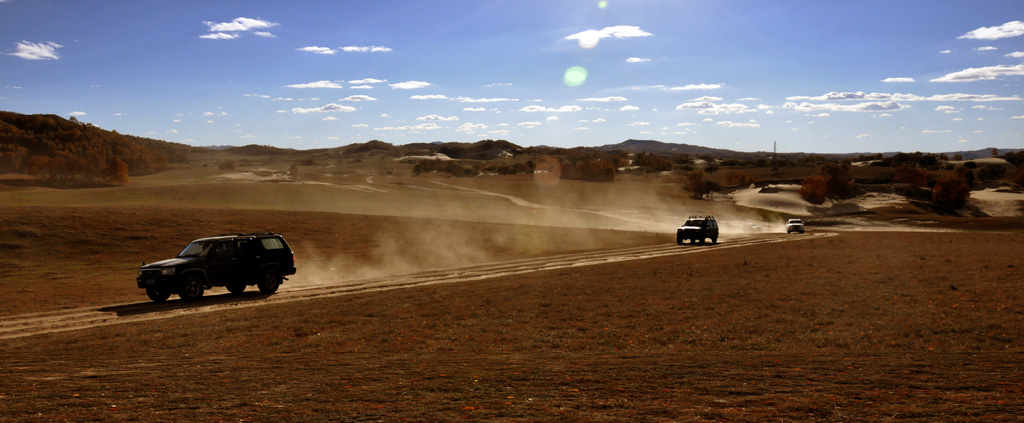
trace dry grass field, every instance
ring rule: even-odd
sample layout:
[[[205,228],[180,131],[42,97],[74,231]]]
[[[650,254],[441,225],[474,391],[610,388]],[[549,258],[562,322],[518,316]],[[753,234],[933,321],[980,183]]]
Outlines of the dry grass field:
[[[562,268],[460,283],[360,293],[0,340],[0,421],[498,421],[502,422],[853,421],[1021,421],[1024,411],[1024,295],[1020,289],[1021,245],[1020,218],[956,220],[935,216],[943,226],[985,229],[943,232],[840,232],[837,236],[719,249],[690,254]],[[283,232],[295,250],[299,272],[285,286],[339,283],[348,280],[576,252],[672,243],[672,216],[703,212],[709,203],[686,200],[653,184],[569,184],[543,188],[521,178],[366,181],[366,174],[330,185],[222,180],[225,172],[185,167],[110,189],[57,190],[9,182],[0,192],[0,317],[8,322],[30,313],[104,309],[116,304],[147,304],[134,279],[138,263],[171,257],[191,239],[213,233],[267,231]],[[715,203],[716,215],[771,223],[782,217]],[[740,235],[734,232],[720,241],[723,247]],[[243,300],[259,304],[261,297],[247,293]],[[891,210],[879,213],[882,219],[897,219]],[[809,225],[811,233],[831,230]]]

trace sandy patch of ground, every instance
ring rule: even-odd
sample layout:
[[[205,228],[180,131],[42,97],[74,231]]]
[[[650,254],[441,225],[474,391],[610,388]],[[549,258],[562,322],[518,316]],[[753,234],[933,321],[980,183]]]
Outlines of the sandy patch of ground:
[[[972,191],[969,202],[983,212],[991,216],[1004,216],[1011,217],[1024,215],[1024,193],[1000,188],[989,188],[984,190]]]
[[[449,161],[453,159],[444,154],[440,153],[436,153],[433,155],[411,156],[406,156],[394,159],[394,160],[399,162],[407,160],[432,160]]]
[[[799,192],[800,186],[795,184],[780,184],[778,185],[770,185],[761,188],[753,187],[736,191],[723,196],[738,205],[746,207],[758,208],[796,215],[807,215],[809,209],[812,205],[800,197]]]

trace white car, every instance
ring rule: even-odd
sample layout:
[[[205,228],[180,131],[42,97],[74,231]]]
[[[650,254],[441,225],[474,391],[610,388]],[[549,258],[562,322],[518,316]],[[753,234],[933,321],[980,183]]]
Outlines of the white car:
[[[804,233],[805,229],[804,224],[801,219],[789,219],[786,226],[787,233],[795,232]]]

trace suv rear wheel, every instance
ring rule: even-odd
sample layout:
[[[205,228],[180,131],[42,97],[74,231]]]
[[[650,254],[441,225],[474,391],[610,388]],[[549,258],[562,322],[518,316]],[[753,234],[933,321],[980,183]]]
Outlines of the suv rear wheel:
[[[200,299],[203,295],[204,291],[203,282],[201,278],[195,275],[190,275],[185,278],[179,290],[179,297],[185,301],[192,301]]]
[[[272,272],[268,272],[263,274],[260,280],[258,281],[257,286],[261,293],[269,295],[276,292],[281,282],[281,276],[276,273]]]

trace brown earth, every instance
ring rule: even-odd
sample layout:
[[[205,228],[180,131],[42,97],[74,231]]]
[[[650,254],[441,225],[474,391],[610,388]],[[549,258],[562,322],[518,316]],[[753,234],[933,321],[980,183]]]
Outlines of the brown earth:
[[[1020,290],[1020,219],[972,219],[885,210],[865,219],[936,221],[917,225],[985,229],[968,232],[842,232],[837,236],[719,248],[689,254],[576,266],[455,283],[366,292],[289,302],[249,294],[242,300],[254,305],[87,329],[0,340],[0,421],[639,421],[1020,421],[1024,411],[1024,304]],[[650,232],[602,229],[628,227],[645,214],[654,227],[672,216],[703,211],[707,206],[651,185],[565,183],[551,189],[519,177],[441,181],[490,193],[472,193],[410,177],[389,182],[334,175],[330,182],[354,187],[217,181],[218,170],[185,166],[111,189],[58,190],[16,182],[0,190],[0,321],[6,324],[34,315],[151,307],[133,281],[138,263],[171,257],[191,239],[213,233],[270,231],[283,232],[295,250],[300,271],[284,288],[320,285],[434,269],[459,269],[471,265],[640,246],[669,247],[674,226]],[[779,216],[715,204],[719,216],[775,223]],[[202,308],[226,299],[217,293],[197,303],[172,306]],[[740,245],[746,234],[723,234],[720,246]],[[833,230],[828,221],[808,227],[810,234]]]
[[[767,421],[1017,421],[1024,411],[1023,347],[1024,307],[1018,288],[1020,234],[976,233],[844,233],[837,237],[709,251],[697,254],[565,269],[451,285],[359,294],[8,340],[2,344],[4,377],[0,384],[0,406],[8,421],[96,420],[113,421],[452,421]]]

